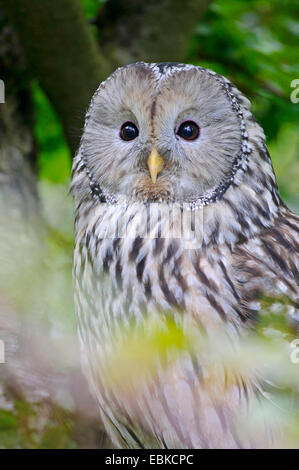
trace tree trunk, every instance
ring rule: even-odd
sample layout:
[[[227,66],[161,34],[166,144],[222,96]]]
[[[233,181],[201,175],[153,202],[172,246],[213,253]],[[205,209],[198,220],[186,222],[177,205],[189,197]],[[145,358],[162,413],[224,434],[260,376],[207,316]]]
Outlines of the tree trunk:
[[[0,198],[0,212],[7,211],[8,201],[14,208],[14,213],[24,217],[29,209],[35,212],[39,212],[37,193],[36,168],[36,147],[33,132],[34,115],[31,97],[29,80],[25,62],[18,39],[13,29],[9,24],[0,9],[0,77],[3,81],[5,86],[5,103],[0,103],[0,183],[1,187]]]
[[[95,23],[99,29],[101,47],[108,56],[114,68],[120,65],[138,61],[157,62],[169,61],[174,62],[184,62],[191,37],[198,22],[207,9],[211,0],[162,0],[158,1],[154,0],[141,1],[137,0],[108,0],[101,9]]]
[[[68,143],[73,154],[77,148],[81,136],[85,113],[93,93],[101,81],[109,74],[111,69],[106,60],[101,54],[85,17],[79,0],[8,0],[0,0],[0,6],[2,5],[15,27],[27,57],[30,71],[32,75],[37,77],[41,85],[62,121]]]

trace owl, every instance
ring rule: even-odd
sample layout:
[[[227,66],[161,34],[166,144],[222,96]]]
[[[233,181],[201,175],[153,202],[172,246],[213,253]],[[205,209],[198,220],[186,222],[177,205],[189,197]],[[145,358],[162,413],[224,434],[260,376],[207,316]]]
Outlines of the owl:
[[[250,111],[250,103],[230,81],[214,72],[197,66],[174,63],[140,63],[118,68],[98,89],[91,100],[79,149],[74,160],[71,185],[75,208],[74,291],[83,364],[99,406],[101,417],[114,444],[121,448],[228,448],[272,446],[273,435],[266,425],[258,435],[248,436],[237,431],[236,416],[246,417],[261,390],[256,382],[239,377],[234,383],[228,383],[225,370],[218,369],[213,381],[206,369],[207,357],[187,350],[167,367],[158,358],[155,373],[144,373],[144,380],[137,382],[141,371],[138,353],[132,353],[127,371],[119,361],[118,370],[120,379],[115,387],[109,380],[109,358],[134,331],[145,330],[152,319],[167,326],[169,319],[185,323],[207,336],[225,335],[233,342],[254,328],[260,314],[262,296],[287,299],[287,319],[296,329],[298,322],[298,217],[289,210],[281,199],[262,129]]]

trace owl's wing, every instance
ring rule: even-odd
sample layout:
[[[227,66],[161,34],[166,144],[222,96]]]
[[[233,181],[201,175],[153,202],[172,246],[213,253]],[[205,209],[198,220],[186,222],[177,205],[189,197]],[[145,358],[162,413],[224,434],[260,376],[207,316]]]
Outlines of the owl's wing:
[[[255,304],[260,301],[262,305],[264,299],[270,312],[286,311],[296,330],[299,331],[299,252],[298,247],[299,217],[290,211],[286,207],[282,207],[278,216],[273,226],[259,236],[251,239],[236,248],[233,261],[236,282],[243,304],[243,309],[250,315],[253,306],[255,310],[262,307]]]

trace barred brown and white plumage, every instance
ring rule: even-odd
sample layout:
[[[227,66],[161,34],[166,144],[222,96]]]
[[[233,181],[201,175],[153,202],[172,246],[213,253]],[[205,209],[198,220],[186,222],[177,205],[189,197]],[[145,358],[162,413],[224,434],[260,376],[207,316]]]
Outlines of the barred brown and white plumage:
[[[286,208],[280,197],[263,131],[250,112],[248,100],[225,78],[201,67],[181,64],[155,64],[137,63],[119,69],[100,85],[91,102],[80,147],[73,164],[72,190],[75,202],[75,219],[74,286],[80,338],[86,367],[108,431],[115,444],[122,447],[211,447],[254,447],[274,443],[266,426],[262,436],[250,437],[236,433],[234,422],[235,413],[247,413],[258,392],[258,385],[240,379],[238,387],[225,387],[225,371],[212,385],[205,376],[200,357],[185,356],[169,371],[160,370],[152,381],[147,381],[133,398],[109,389],[104,383],[101,363],[119,332],[129,321],[139,325],[146,316],[183,315],[208,334],[226,331],[233,339],[254,325],[259,314],[261,295],[284,296],[287,300],[289,321],[298,329],[298,217]],[[182,220],[190,221],[179,234],[173,227],[182,227]]]

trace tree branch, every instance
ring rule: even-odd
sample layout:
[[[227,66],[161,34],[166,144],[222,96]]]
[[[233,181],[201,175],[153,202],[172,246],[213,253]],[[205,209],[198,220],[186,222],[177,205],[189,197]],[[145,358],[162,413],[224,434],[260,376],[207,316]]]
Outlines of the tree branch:
[[[185,60],[190,38],[200,18],[206,11],[211,0],[162,0],[158,2],[154,0],[141,1],[137,0],[108,0],[101,9],[95,23],[99,29],[101,46],[112,62],[114,67],[139,60],[156,62],[171,61],[179,62]]]

